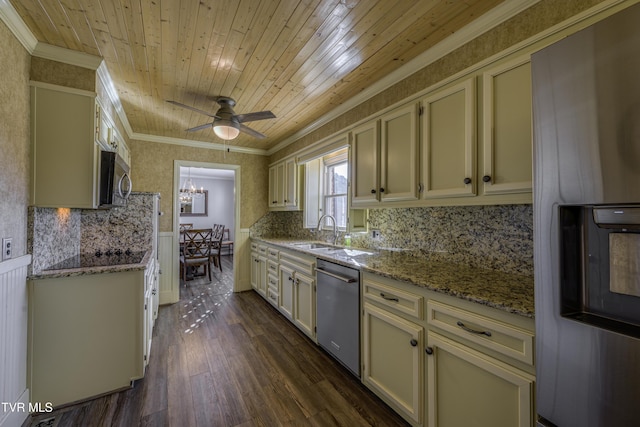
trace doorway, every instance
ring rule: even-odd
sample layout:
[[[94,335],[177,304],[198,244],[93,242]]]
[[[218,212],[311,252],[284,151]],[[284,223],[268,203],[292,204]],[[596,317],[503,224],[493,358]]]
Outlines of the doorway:
[[[174,268],[173,281],[173,287],[174,302],[179,300],[180,279],[179,274],[179,232],[181,223],[190,223],[195,228],[211,228],[214,223],[224,224],[228,231],[229,240],[234,241],[239,232],[240,192],[240,165],[235,165],[174,160],[173,221],[174,249],[173,264]],[[206,197],[198,196],[199,200],[189,206],[185,206],[185,198],[181,201],[181,190],[190,177],[194,187],[200,195],[206,194]],[[234,279],[238,277],[238,256],[233,255],[234,247],[223,248],[223,254],[231,254]],[[234,291],[236,291],[237,280],[234,280]]]

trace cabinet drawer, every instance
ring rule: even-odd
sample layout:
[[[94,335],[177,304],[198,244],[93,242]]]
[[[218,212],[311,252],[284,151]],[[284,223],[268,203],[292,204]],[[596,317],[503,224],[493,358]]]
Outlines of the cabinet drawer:
[[[258,244],[254,242],[252,242],[251,245],[251,251],[257,252],[258,250]]]
[[[365,280],[363,284],[363,291],[364,297],[370,300],[375,301],[385,306],[393,308],[416,319],[423,320],[423,297],[419,295],[408,292],[377,282],[369,280]]]
[[[267,285],[267,286],[273,290],[277,293],[278,289],[278,280],[277,273],[276,271],[275,275],[271,273],[268,274]]]
[[[264,245],[258,245],[258,252],[260,255],[267,256],[267,253],[268,247]]]
[[[268,258],[272,260],[277,261],[279,258],[279,250],[269,247],[267,250],[268,254]]]
[[[427,304],[427,322],[430,327],[436,327],[457,336],[516,360],[533,365],[534,335],[529,332],[490,318],[465,310],[457,308],[435,301],[430,300]]]
[[[278,263],[268,258],[267,267],[268,274],[277,275],[278,273]]]
[[[305,274],[312,277],[315,277],[315,258],[304,257],[296,255],[296,254],[284,251],[280,251],[280,262],[285,263],[290,267],[297,271]]]
[[[267,290],[267,298],[269,302],[277,307],[278,305],[278,294],[277,289],[275,290],[270,287]]]

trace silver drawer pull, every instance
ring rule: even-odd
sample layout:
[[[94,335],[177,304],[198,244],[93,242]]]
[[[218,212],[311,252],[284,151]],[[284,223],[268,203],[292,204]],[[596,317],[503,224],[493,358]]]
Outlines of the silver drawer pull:
[[[480,331],[469,328],[467,326],[466,327],[462,321],[457,321],[457,326],[470,333],[482,335],[486,335],[487,337],[491,337],[491,332],[487,331]]]
[[[380,296],[384,299],[388,301],[400,302],[398,301],[400,300],[396,297],[389,297],[385,295],[387,294],[381,293],[380,292]]]
[[[332,277],[337,279],[346,283],[353,283],[358,281],[357,279],[353,278],[345,277],[325,270],[320,268],[316,268],[316,271]]]

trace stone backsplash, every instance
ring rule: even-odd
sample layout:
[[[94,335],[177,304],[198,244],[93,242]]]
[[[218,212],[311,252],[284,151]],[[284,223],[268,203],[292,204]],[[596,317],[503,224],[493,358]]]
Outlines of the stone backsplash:
[[[374,240],[369,233],[352,233],[352,246],[370,249],[383,249],[403,251],[415,256],[445,258],[450,261],[474,267],[527,275],[533,275],[533,210],[531,205],[501,205],[495,206],[432,207],[369,209],[369,230],[380,230],[380,237]],[[252,236],[319,240],[330,241],[331,232],[323,232],[320,238],[303,228],[303,212],[270,212],[250,228]]]
[[[127,206],[101,210],[29,207],[28,216],[28,247],[32,257],[31,274],[39,274],[43,269],[77,255],[117,249],[137,251],[149,250],[152,246],[153,238],[153,221],[152,223],[154,193],[131,193]]]

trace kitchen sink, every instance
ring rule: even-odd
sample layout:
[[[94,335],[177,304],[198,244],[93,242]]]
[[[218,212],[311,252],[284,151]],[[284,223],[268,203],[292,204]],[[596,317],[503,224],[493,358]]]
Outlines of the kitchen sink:
[[[323,248],[318,248],[312,251],[318,253],[325,253],[329,255],[340,257],[353,257],[361,255],[372,255],[374,252],[357,249],[340,248],[330,247],[325,247]]]
[[[325,249],[337,249],[333,246],[328,244],[316,243],[297,243],[299,244],[294,244],[292,245],[300,249],[312,250]]]

